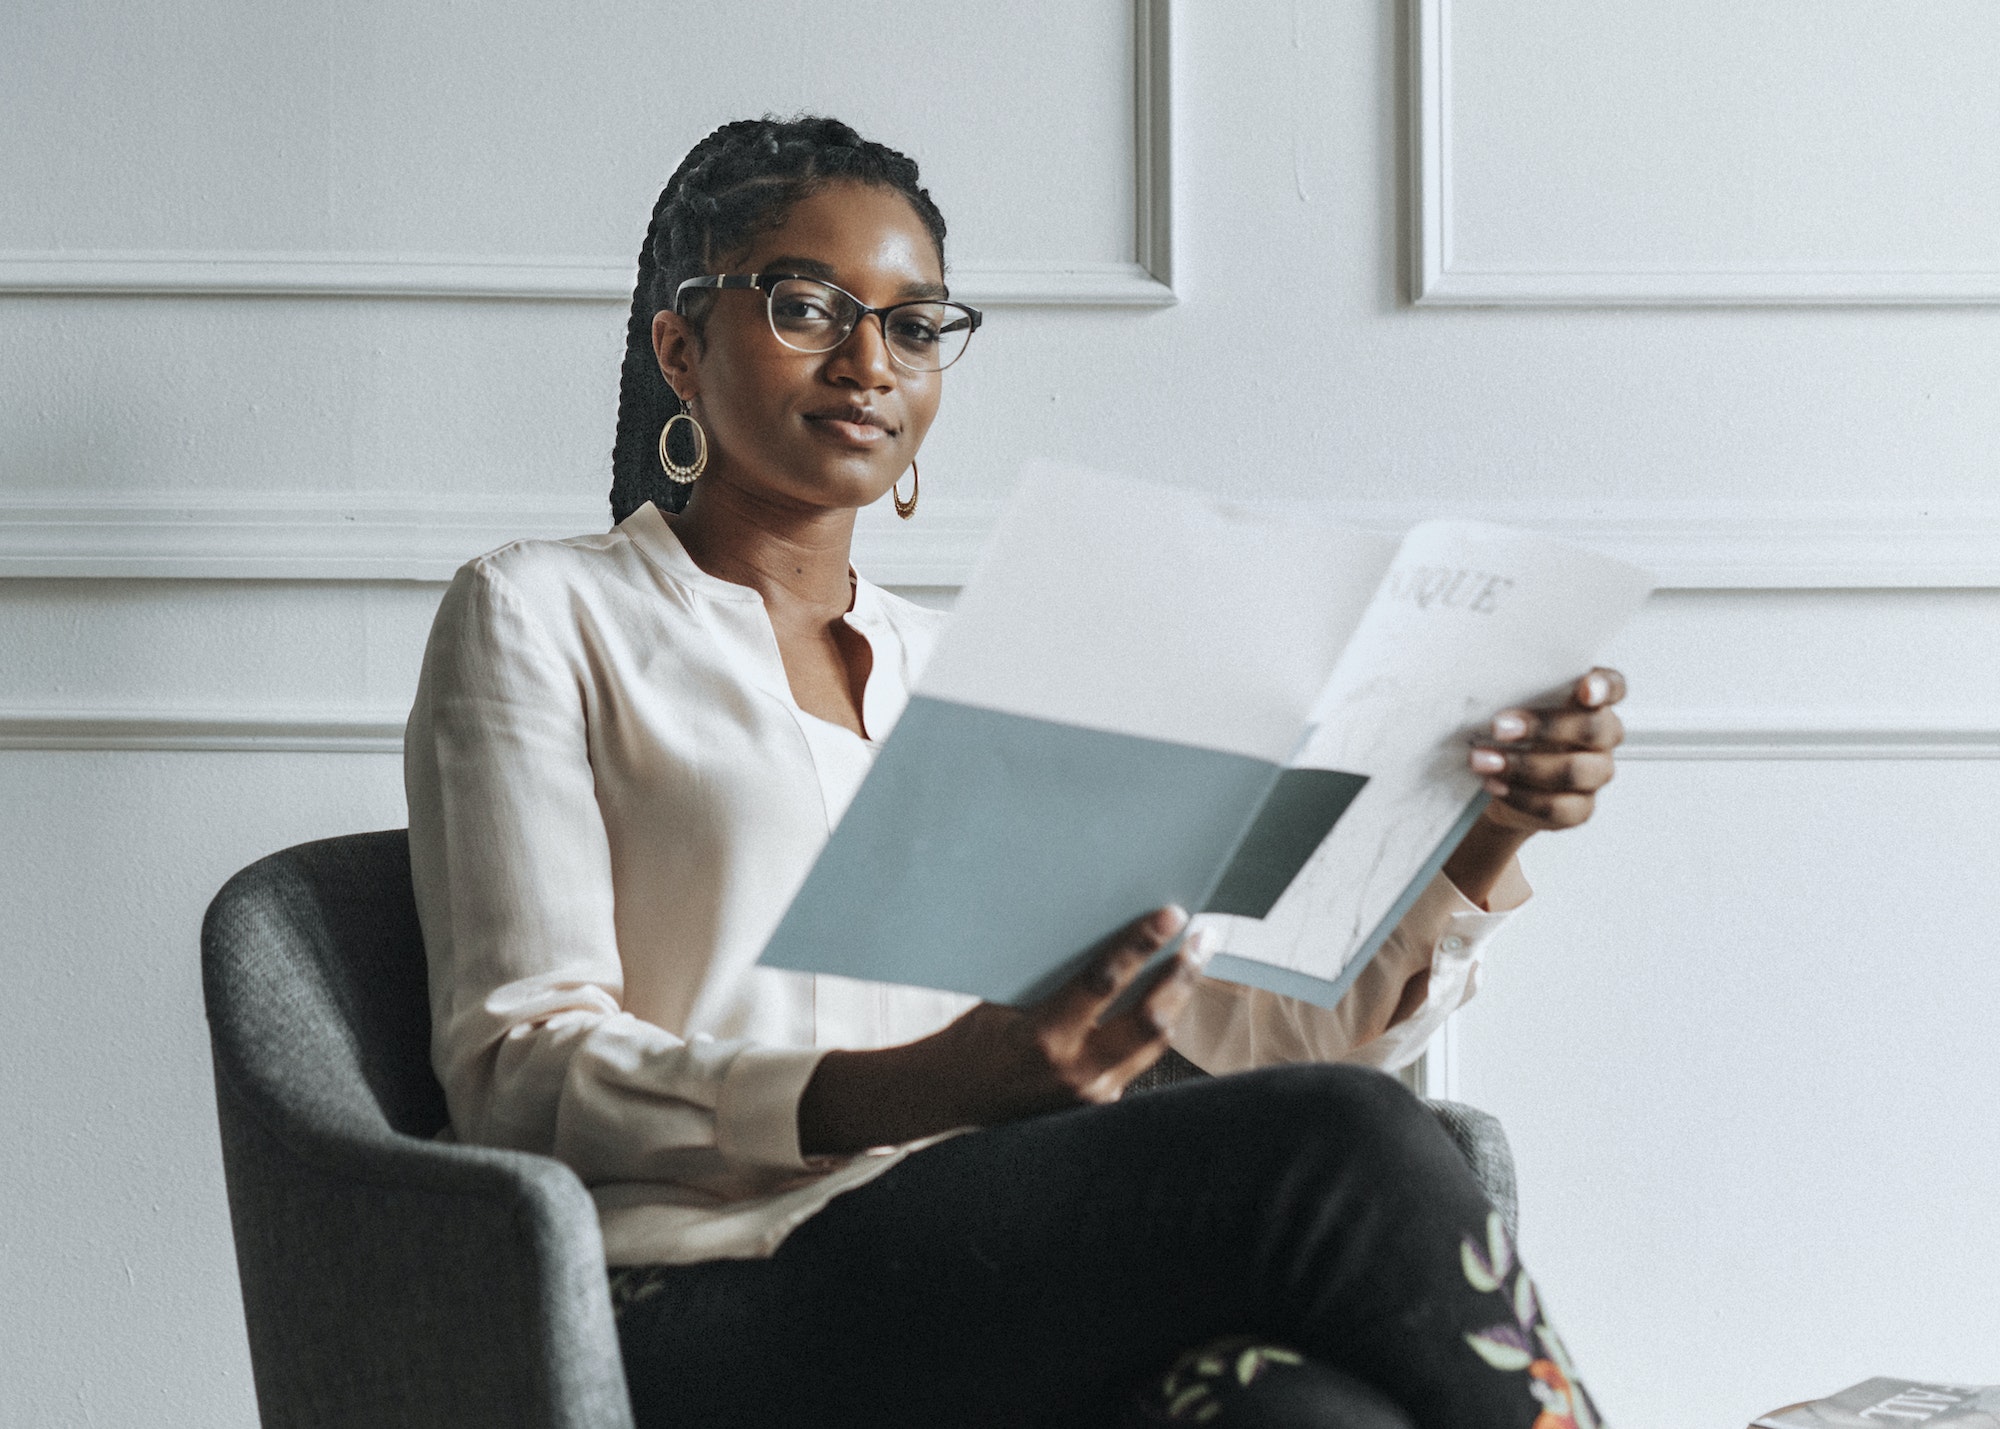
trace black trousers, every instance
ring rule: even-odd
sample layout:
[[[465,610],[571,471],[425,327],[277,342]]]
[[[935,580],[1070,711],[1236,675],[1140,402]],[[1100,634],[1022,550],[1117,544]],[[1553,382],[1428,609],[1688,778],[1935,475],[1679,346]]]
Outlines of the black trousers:
[[[711,1262],[666,1270],[620,1316],[621,1345],[640,1429],[671,1425],[1114,1426],[1189,1347],[1236,1335],[1287,1348],[1375,1388],[1422,1429],[1589,1429],[1595,1418],[1469,1167],[1427,1110],[1392,1078],[1362,1068],[1302,1065],[1187,1083],[1122,1101],[958,1136],[913,1155],[872,1182],[836,1198],[766,1260]]]

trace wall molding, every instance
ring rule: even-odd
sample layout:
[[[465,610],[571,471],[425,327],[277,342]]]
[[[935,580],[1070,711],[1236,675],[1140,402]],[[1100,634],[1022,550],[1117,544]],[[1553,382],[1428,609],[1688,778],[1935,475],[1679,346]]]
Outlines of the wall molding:
[[[1457,260],[1453,250],[1451,0],[1410,0],[1411,66],[1410,84],[1414,142],[1414,303],[1429,306],[1540,306],[1980,305],[2000,303],[2000,268],[1981,270],[1814,269],[1494,269],[1473,267]]]
[[[65,711],[22,708],[0,711],[0,751],[55,751],[400,754],[407,711],[348,711],[333,713],[237,710],[231,711],[169,710]]]
[[[1656,721],[1642,711],[1625,714],[1629,735],[1618,756],[1624,762],[1955,760],[2000,760],[2000,724],[1980,724],[1972,721],[1940,722],[1930,716],[1904,716],[1887,719],[1745,711],[1663,714]]]
[[[1416,1061],[1402,1068],[1397,1074],[1402,1083],[1418,1097],[1456,1101],[1461,1100],[1459,1068],[1462,1062],[1458,1051],[1460,1012],[1455,1010],[1447,1018]]]
[[[1172,104],[1174,90],[1170,0],[1134,0],[1136,203],[1135,255],[1139,268],[1161,294],[1155,303],[1174,302],[1173,271],[1174,162]]]
[[[621,257],[221,251],[58,251],[0,250],[0,295],[39,296],[277,297],[493,300],[629,304],[636,275],[634,260]],[[1171,0],[1133,0],[1134,70],[1132,81],[1136,172],[1133,259],[1109,263],[970,264],[952,268],[954,293],[976,304],[1000,307],[1161,307],[1177,301],[1172,284],[1173,182]]]
[[[519,538],[567,536],[607,530],[610,516],[603,497],[557,502],[476,496],[345,499],[328,493],[279,498],[264,494],[236,501],[211,495],[180,503],[109,499],[55,503],[0,496],[0,578],[179,579],[284,581],[445,582],[466,559]],[[972,567],[997,516],[999,503],[930,498],[916,524],[897,523],[885,510],[865,513],[856,531],[855,564],[881,584],[910,586],[959,585]]]
[[[176,501],[101,495],[0,496],[0,578],[443,581],[469,557],[521,537],[569,535],[604,529],[609,517],[600,497],[558,501],[487,497],[312,494],[233,496],[211,492]],[[1395,530],[1437,515],[1487,520],[1541,531],[1634,561],[1655,572],[1663,589],[1883,589],[2000,588],[2000,501],[1827,501],[1804,503],[1669,500],[1600,502],[1538,500],[1507,502],[1346,501],[1328,504],[1356,524]],[[856,564],[882,585],[956,586],[967,578],[1005,503],[936,494],[913,523],[896,522],[886,510],[864,512],[856,538]]]
[[[285,710],[214,710],[174,709],[73,710],[20,707],[0,710],[0,750],[173,752],[398,754],[402,747],[405,709]],[[1625,762],[1796,761],[1868,761],[1891,760],[1980,761],[2000,759],[2000,724],[1946,723],[1916,715],[1874,719],[1743,711],[1628,716],[1628,739],[1619,756]]]
[[[629,304],[636,271],[631,260],[566,257],[495,258],[460,255],[168,251],[37,252],[0,250],[0,296],[288,297],[476,299]],[[951,274],[954,293],[982,306],[1166,306],[1176,301],[1172,289],[1147,262],[955,266]]]

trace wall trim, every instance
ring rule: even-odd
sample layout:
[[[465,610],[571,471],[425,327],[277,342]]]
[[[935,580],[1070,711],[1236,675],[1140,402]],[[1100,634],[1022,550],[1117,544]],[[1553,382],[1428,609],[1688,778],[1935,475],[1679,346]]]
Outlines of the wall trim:
[[[0,296],[304,297],[491,300],[629,304],[636,268],[631,258],[583,256],[499,256],[333,252],[0,250]],[[976,304],[1000,307],[1161,307],[1177,301],[1172,284],[1173,186],[1171,0],[1133,0],[1134,70],[1132,81],[1136,170],[1133,260],[1105,263],[969,264],[952,268],[953,292]]]
[[[190,251],[0,252],[0,296],[291,297],[476,299],[629,304],[636,273],[632,261],[581,257],[493,258],[467,255]],[[981,306],[1165,306],[1177,300],[1171,288],[1146,262],[953,266],[953,292]]]
[[[1172,302],[1175,298],[1173,270],[1174,161],[1172,107],[1174,89],[1170,0],[1134,0],[1136,180],[1137,208],[1135,238],[1137,263],[1154,286],[1165,295],[1155,301]]]
[[[516,538],[603,531],[609,518],[599,496],[556,501],[480,496],[311,493],[235,497],[212,491],[178,501],[89,494],[0,495],[0,578],[442,581],[464,560]],[[2000,588],[2000,502],[1987,500],[1814,502],[1680,501],[1585,502],[1536,500],[1508,502],[1346,501],[1328,505],[1355,523],[1395,530],[1436,515],[1488,520],[1547,532],[1633,561],[1655,572],[1663,589]],[[967,578],[1005,502],[935,494],[912,523],[896,522],[886,510],[865,512],[857,532],[856,564],[883,585],[956,586]]]
[[[1625,714],[1629,735],[1618,756],[1624,762],[1948,760],[2000,760],[2000,724],[1981,724],[1973,721],[1939,722],[1935,718],[1914,716],[1883,719],[1738,711],[1662,715],[1656,723],[1642,711]]]
[[[21,708],[0,711],[0,750],[37,751],[364,753],[399,754],[407,711],[347,711],[343,712],[147,710],[117,711],[66,711]]]
[[[343,753],[394,754],[401,750],[406,709],[214,710],[176,709],[71,710],[18,707],[0,710],[0,750]],[[2000,759],[2000,724],[1946,723],[1916,716],[1874,720],[1734,711],[1705,714],[1662,715],[1656,724],[1642,714],[1628,716],[1629,735],[1619,757],[1626,762],[1696,762],[1729,760],[1844,761],[1909,760],[1980,761]]]
[[[555,501],[477,496],[344,499],[336,494],[304,494],[285,499],[262,494],[236,501],[211,494],[177,503],[108,498],[83,502],[41,502],[0,495],[0,578],[180,579],[445,582],[465,560],[518,538],[567,536],[607,530],[610,514],[602,497]],[[856,532],[855,564],[881,584],[920,586],[963,584],[997,516],[998,503],[926,497],[921,520],[905,525],[882,510],[865,513]]]
[[[1451,0],[1411,0],[1411,101],[1415,142],[1414,303],[1429,306],[1527,306],[1976,305],[2000,303],[2000,269],[1968,270],[1825,269],[1484,269],[1460,263],[1453,253]]]
[[[1456,1101],[1461,1100],[1459,1068],[1461,1061],[1458,1050],[1460,1013],[1454,1010],[1446,1019],[1416,1061],[1401,1069],[1398,1075],[1403,1084],[1419,1097]]]

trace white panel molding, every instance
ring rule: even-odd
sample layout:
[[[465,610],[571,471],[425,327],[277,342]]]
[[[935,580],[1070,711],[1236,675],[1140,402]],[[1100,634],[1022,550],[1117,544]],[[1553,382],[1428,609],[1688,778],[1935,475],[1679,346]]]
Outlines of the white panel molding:
[[[70,710],[19,707],[0,710],[0,750],[348,753],[395,754],[401,750],[406,709],[285,710],[206,710],[172,709]],[[1911,760],[1958,761],[2000,759],[2000,724],[1940,723],[1932,715],[1853,717],[1742,710],[1628,716],[1629,732],[1620,759],[1642,762]]]
[[[604,499],[557,502],[482,497],[402,499],[315,494],[283,499],[260,493],[235,500],[208,495],[183,503],[119,500],[49,503],[0,496],[0,578],[38,578],[393,581],[444,582],[469,558],[520,538],[569,536],[608,529],[610,512]],[[930,586],[962,584],[997,517],[999,502],[957,502],[938,496],[926,499],[920,519],[906,524],[875,510],[863,515],[856,532],[855,561],[871,578],[886,585]]]
[[[13,295],[484,298],[629,303],[636,276],[634,261],[577,257],[485,257],[441,255],[269,251],[113,250],[0,251],[0,291]]]
[[[211,251],[0,251],[0,295],[478,299],[629,304],[637,272],[632,259],[584,256],[520,257],[420,254]],[[951,276],[954,293],[978,305],[1032,307],[1159,307],[1173,304],[1172,269],[1173,190],[1171,0],[1133,0],[1135,172],[1134,255],[1132,261],[1105,263],[1003,263],[954,266]]]
[[[1451,0],[1411,0],[1411,90],[1415,168],[1415,303],[1434,306],[1718,306],[1882,304],[1977,305],[2000,303],[2000,269],[1980,270],[1778,268],[1736,269],[1615,268],[1491,269],[1458,262],[1453,252]]]
[[[1449,1015],[1417,1060],[1402,1068],[1397,1074],[1400,1081],[1417,1096],[1435,1100],[1460,1100],[1458,1041],[1459,1012]]]
[[[609,515],[600,499],[556,502],[486,497],[303,494],[290,497],[204,494],[180,502],[114,497],[0,497],[0,578],[169,578],[275,580],[443,581],[466,559],[516,538],[602,531]],[[1850,502],[1628,501],[1597,503],[1537,500],[1481,503],[1339,501],[1334,508],[1358,524],[1396,530],[1437,515],[1482,519],[1541,531],[1629,559],[1653,571],[1663,589],[1839,589],[2000,588],[2000,501]],[[998,500],[953,499],[939,492],[912,523],[894,521],[885,510],[865,512],[857,532],[856,564],[884,585],[956,586],[966,580],[1003,505]]]
[[[1170,0],[1134,0],[1136,202],[1135,253],[1138,265],[1159,295],[1152,300],[1156,304],[1174,302],[1172,250],[1174,177],[1172,99],[1174,90]]]
[[[399,754],[407,711],[346,711],[342,712],[146,710],[123,711],[63,711],[24,708],[0,711],[0,750],[59,751]]]
[[[1843,589],[2000,587],[2000,500],[1830,500],[1793,503],[1757,500],[1622,500],[1597,503],[1543,499],[1430,508],[1403,507],[1394,526],[1436,515],[1480,519],[1532,529],[1613,554],[1653,571],[1661,589]]]
[[[1627,762],[1932,760],[2000,760],[2000,724],[1982,724],[1975,721],[1941,722],[1930,714],[1888,718],[1739,710],[1735,711],[1664,713],[1655,719],[1642,711],[1626,713],[1627,739],[1618,756]]]
[[[212,252],[12,252],[0,252],[0,294],[23,296],[288,297],[482,299],[629,304],[637,272],[631,260],[551,257],[494,258],[444,255]],[[1165,306],[1176,301],[1171,289],[1146,263],[954,266],[953,292],[975,304],[990,306]]]

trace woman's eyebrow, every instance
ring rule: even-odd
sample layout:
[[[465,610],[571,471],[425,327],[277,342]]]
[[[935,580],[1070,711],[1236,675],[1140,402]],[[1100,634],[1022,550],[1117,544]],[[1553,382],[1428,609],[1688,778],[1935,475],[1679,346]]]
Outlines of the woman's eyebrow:
[[[834,271],[830,265],[817,260],[801,256],[788,255],[775,258],[761,266],[762,274],[793,274],[821,279],[830,282],[835,281]]]
[[[764,274],[791,274],[819,279],[832,283],[840,282],[834,269],[822,261],[798,255],[781,255],[763,264],[760,271]],[[917,281],[903,285],[898,291],[901,299],[941,300],[950,296],[947,286],[941,283]]]

